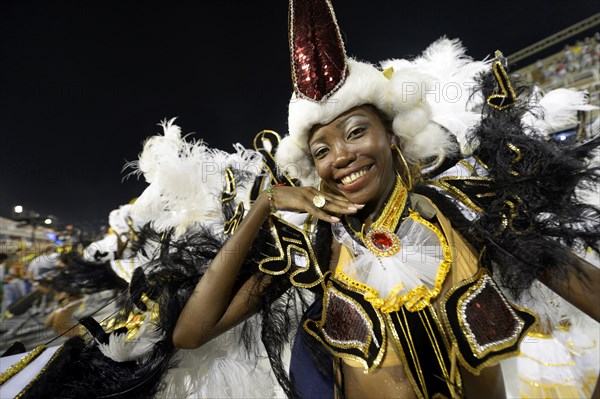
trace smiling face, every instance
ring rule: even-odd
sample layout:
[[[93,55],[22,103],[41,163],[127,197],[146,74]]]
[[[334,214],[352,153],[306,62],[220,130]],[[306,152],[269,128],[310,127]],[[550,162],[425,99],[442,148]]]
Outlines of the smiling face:
[[[308,143],[317,173],[323,181],[329,191],[342,195],[353,203],[373,206],[383,201],[395,183],[395,176],[391,146],[392,142],[392,135],[387,130],[379,115],[372,106],[361,106],[352,109],[342,114],[328,124],[316,126],[311,132]]]

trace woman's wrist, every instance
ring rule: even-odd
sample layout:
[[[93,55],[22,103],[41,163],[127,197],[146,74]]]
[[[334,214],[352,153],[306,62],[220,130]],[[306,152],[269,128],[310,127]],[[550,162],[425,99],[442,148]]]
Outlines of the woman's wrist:
[[[252,208],[257,210],[265,218],[267,218],[272,213],[271,208],[271,202],[268,195],[267,191],[263,191],[257,198],[255,202],[253,203]]]

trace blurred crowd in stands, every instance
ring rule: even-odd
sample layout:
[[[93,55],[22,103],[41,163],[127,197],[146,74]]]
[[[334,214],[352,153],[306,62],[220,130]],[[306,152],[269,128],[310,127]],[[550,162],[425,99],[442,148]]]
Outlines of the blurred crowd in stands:
[[[52,328],[53,313],[64,304],[72,301],[77,298],[52,286],[52,279],[62,271],[73,256],[82,256],[85,248],[90,245],[90,241],[82,241],[77,229],[72,226],[67,226],[64,231],[59,232],[57,236],[60,240],[55,243],[43,242],[34,243],[23,241],[2,242],[0,254],[0,333],[6,332],[1,323],[2,319],[9,319],[27,312],[48,316],[45,325]],[[60,334],[65,328],[55,328]]]
[[[591,85],[586,85],[585,89],[589,92],[594,92],[600,90],[599,76],[600,72],[600,31],[594,35],[583,40],[578,41],[573,45],[567,45],[562,52],[543,60],[539,60],[535,63],[535,67],[530,70],[532,80],[549,89],[556,87],[566,87],[570,85],[578,85],[578,81],[592,81]]]

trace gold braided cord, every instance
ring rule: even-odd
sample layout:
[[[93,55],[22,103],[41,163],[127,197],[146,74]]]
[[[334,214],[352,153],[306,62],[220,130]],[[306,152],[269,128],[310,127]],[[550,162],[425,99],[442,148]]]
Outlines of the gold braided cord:
[[[63,350],[64,346],[61,346],[61,347],[57,349],[50,359],[29,383],[23,389],[20,393],[16,395],[14,399],[21,399],[24,395],[39,378],[48,368],[54,361],[62,350]]]
[[[0,386],[1,386],[22,370],[46,350],[46,346],[42,344],[37,347],[25,356],[10,367],[3,373],[0,376]]]
[[[395,313],[398,323],[402,329],[402,332],[406,339],[411,357],[413,359],[413,363],[417,372],[417,377],[419,381],[424,397],[429,397],[422,367],[421,366],[417,348],[412,337],[411,330],[403,308],[402,311]],[[402,315],[402,319],[400,319],[400,312]]]

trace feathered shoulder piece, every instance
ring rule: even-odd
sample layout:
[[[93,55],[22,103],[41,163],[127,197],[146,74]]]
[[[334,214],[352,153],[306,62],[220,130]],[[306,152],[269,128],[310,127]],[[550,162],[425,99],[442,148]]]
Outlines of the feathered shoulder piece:
[[[548,131],[538,130],[536,126],[550,126],[550,123],[534,123],[554,120],[548,108],[543,108],[535,91],[508,75],[501,58],[497,57],[492,66],[492,70],[479,76],[476,94],[483,99],[481,120],[468,133],[469,147],[473,149],[472,157],[461,160],[451,168],[416,189],[433,199],[450,218],[455,226],[481,251],[483,264],[493,270],[503,284],[515,297],[519,297],[540,276],[560,278],[577,266],[568,261],[570,252],[589,248],[599,253],[600,227],[600,208],[582,201],[582,193],[596,186],[600,179],[599,168],[589,164],[592,153],[600,143],[599,136],[570,145],[562,145],[547,139]],[[557,112],[576,113],[580,105],[588,109],[581,101],[581,96],[568,92],[563,105]]]

